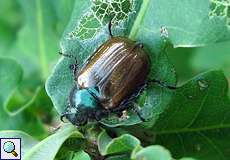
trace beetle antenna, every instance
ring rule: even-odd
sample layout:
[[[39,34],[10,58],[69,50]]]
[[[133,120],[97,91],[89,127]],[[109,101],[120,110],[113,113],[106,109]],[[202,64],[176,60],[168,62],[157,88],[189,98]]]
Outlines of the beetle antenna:
[[[162,87],[163,87],[173,90],[177,89],[177,87],[175,86],[168,85],[161,81],[159,80],[154,79],[150,80],[146,83],[157,83],[158,84]]]
[[[109,34],[111,38],[113,37],[112,30],[112,18],[111,18],[108,25]]]
[[[77,63],[77,57],[74,56],[69,54],[65,54],[60,51],[58,53],[62,56],[69,58],[72,58],[76,60]]]

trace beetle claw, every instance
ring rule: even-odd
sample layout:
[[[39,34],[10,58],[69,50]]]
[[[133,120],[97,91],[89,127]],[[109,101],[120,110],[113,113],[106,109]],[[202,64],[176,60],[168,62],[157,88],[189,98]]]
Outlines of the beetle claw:
[[[65,113],[60,116],[60,120],[64,123],[67,123],[64,121],[64,117],[65,118],[67,114]]]

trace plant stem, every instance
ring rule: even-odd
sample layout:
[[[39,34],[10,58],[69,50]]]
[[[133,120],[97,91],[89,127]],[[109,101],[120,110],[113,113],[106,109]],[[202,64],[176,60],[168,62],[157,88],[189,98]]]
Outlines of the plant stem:
[[[143,0],[142,4],[141,5],[140,11],[139,11],[136,19],[133,26],[131,31],[129,37],[131,40],[135,40],[136,38],[137,33],[139,29],[140,25],[142,22],[144,16],[148,7],[149,3],[150,0]]]
[[[36,0],[37,18],[38,33],[37,34],[38,38],[39,54],[40,61],[42,73],[42,78],[44,78],[45,79],[48,75],[48,66],[46,58],[45,47],[46,49],[44,37],[43,19],[43,18],[41,6],[41,0]]]

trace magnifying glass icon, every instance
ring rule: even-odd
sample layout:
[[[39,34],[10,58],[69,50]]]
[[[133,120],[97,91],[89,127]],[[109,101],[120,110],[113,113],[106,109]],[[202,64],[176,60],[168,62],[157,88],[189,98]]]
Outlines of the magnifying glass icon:
[[[14,156],[17,157],[18,155],[18,154],[15,150],[15,146],[13,142],[9,141],[8,141],[3,144],[3,148],[5,152],[10,153]]]

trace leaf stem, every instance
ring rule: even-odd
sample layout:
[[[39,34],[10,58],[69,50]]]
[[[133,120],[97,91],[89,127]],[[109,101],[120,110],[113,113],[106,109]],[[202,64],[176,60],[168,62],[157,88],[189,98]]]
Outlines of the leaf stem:
[[[37,19],[38,33],[38,37],[39,55],[40,61],[42,73],[42,77],[45,78],[48,76],[48,66],[46,58],[45,47],[46,47],[44,42],[43,23],[42,25],[43,21],[43,17],[41,9],[41,0],[36,0],[37,14]]]
[[[131,31],[129,37],[131,40],[135,40],[136,38],[137,33],[139,29],[140,25],[147,10],[149,3],[150,0],[143,0],[143,2],[142,2],[140,10],[135,21]]]

